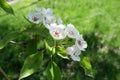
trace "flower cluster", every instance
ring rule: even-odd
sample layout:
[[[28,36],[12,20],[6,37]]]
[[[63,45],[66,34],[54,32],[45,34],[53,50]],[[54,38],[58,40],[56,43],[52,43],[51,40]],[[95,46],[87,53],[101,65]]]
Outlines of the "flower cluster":
[[[70,39],[71,38],[76,39],[75,43],[76,44],[72,46],[67,48],[66,50],[67,54],[71,56],[71,58],[75,61],[80,61],[80,57],[79,56],[81,52],[81,51],[85,51],[85,48],[87,48],[87,45],[86,40],[85,42],[82,36],[83,35],[80,35],[78,30],[75,28],[73,24],[69,24],[65,25],[63,24],[61,19],[57,19],[50,8],[47,9],[43,8],[35,8],[35,11],[37,12],[33,13],[29,13],[28,15],[29,21],[35,24],[39,24],[41,21],[44,25],[44,26],[48,29],[50,34],[53,38],[53,39],[58,40],[64,39],[67,35]]]

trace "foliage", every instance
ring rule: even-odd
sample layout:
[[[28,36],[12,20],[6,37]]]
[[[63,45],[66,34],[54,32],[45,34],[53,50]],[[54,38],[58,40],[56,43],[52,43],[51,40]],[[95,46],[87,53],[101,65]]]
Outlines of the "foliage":
[[[6,11],[6,12],[14,15],[14,12],[12,8],[6,1],[7,0],[0,0],[0,7]]]
[[[57,15],[59,18],[62,14],[62,18],[66,24],[67,23],[70,22],[74,24],[81,33],[85,34],[83,37],[87,40],[88,44],[87,52],[84,52],[83,56],[87,57],[89,58],[82,58],[86,60],[86,61],[82,61],[88,64],[89,66],[89,61],[86,59],[90,60],[92,67],[94,78],[96,80],[119,80],[120,73],[119,75],[120,66],[119,61],[120,63],[120,57],[119,53],[120,53],[119,47],[119,43],[120,39],[118,35],[120,32],[119,25],[120,27],[119,21],[120,23],[119,16],[119,1],[117,0],[109,0],[111,1],[103,0],[98,1],[94,0],[93,1],[85,0],[80,0],[82,1],[76,0],[63,0],[57,1],[59,0],[50,1],[46,0],[40,1],[35,4],[34,0],[33,1],[27,0],[25,0],[20,2],[13,5],[13,7],[15,10],[16,17],[11,16],[9,15],[5,15],[4,12],[0,12],[0,18],[1,16],[0,23],[0,29],[1,27],[0,34],[0,38],[4,40],[7,35],[5,35],[13,31],[17,31],[20,32],[26,30],[25,34],[22,34],[20,37],[8,39],[17,41],[23,44],[19,46],[11,44],[6,39],[5,44],[6,46],[1,50],[0,51],[0,65],[5,71],[8,75],[10,79],[18,79],[20,70],[22,67],[23,63],[27,57],[27,56],[31,55],[35,52],[34,51],[29,53],[29,50],[34,48],[29,48],[29,46],[27,46],[27,50],[25,45],[27,41],[30,46],[31,41],[35,41],[31,38],[30,39],[28,27],[30,30],[31,26],[24,18],[23,15],[25,15],[32,9],[37,5],[37,6],[41,7],[45,6],[46,7],[51,7]],[[79,63],[70,61],[66,56],[65,59],[57,58],[56,60],[56,56],[64,57],[62,55],[65,55],[64,54],[60,54],[61,50],[60,52],[53,56],[53,61],[57,64],[61,71],[62,77],[63,80],[69,79],[76,80],[84,79],[87,80],[93,80],[93,78],[86,76],[84,72],[88,73],[87,72],[83,70]],[[45,65],[48,63],[49,59],[43,61],[40,68],[32,75],[27,78],[24,79],[27,80],[41,80],[46,79],[46,72],[44,72],[48,65]],[[46,51],[46,54],[44,54],[44,59],[48,58],[49,56],[49,51]],[[48,34],[48,42],[51,47],[52,42],[53,43]],[[64,42],[70,44],[73,40],[69,39]],[[2,78],[2,80],[4,80],[4,78],[0,73],[0,78]],[[35,34],[39,33],[39,31],[37,28],[38,32],[37,33],[33,31],[34,35]],[[41,44],[42,39],[41,41],[37,41],[37,43]],[[37,45],[39,49],[42,47]],[[86,69],[90,69],[87,66]],[[32,1],[34,3],[31,5]],[[6,40],[7,41],[8,44],[6,44]],[[63,52],[64,53],[64,50],[62,50]],[[85,65],[84,63],[81,64]]]

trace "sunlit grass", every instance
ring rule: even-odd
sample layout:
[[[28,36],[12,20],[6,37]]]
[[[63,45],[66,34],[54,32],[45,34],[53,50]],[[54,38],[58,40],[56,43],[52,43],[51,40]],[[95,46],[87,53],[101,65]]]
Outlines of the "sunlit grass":
[[[30,23],[24,19],[24,16],[27,16],[28,12],[33,11],[35,7],[39,7],[41,8],[43,7],[48,8],[52,8],[55,14],[58,18],[62,18],[64,24],[73,23],[75,26],[85,38],[86,41],[87,39],[88,47],[85,55],[89,56],[91,60],[93,68],[94,73],[96,77],[96,80],[110,80],[111,77],[111,80],[114,78],[114,74],[120,75],[116,73],[118,72],[117,71],[120,67],[119,63],[120,59],[119,60],[120,52],[120,35],[119,37],[120,31],[120,9],[119,11],[120,5],[120,1],[118,0],[38,0],[19,0],[18,2],[12,5],[13,8],[15,12],[15,16],[6,14],[1,8],[0,11],[0,36],[2,35],[6,35],[10,31],[14,31],[16,30],[21,31],[30,26]],[[77,73],[74,78],[75,80],[79,80],[80,77],[84,78],[81,76],[79,76],[83,73],[77,72],[76,66],[74,71]],[[104,73],[104,72],[107,68],[108,72]],[[89,78],[85,78],[86,80],[90,80]],[[108,70],[113,70],[113,74],[111,71]],[[1,59],[4,61],[4,60],[2,57]],[[118,79],[116,80],[119,80],[119,78],[117,77]],[[104,74],[104,75],[101,74],[105,73]],[[113,77],[111,75],[112,73]],[[106,74],[107,76],[107,77],[105,76]],[[100,77],[100,79],[99,79],[99,75]]]

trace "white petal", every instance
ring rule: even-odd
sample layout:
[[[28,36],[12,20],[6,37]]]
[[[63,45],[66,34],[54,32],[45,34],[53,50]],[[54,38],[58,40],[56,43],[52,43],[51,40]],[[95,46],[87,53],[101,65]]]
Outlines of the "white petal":
[[[48,9],[42,8],[42,13],[44,17],[53,16],[54,15],[51,9],[49,7]]]
[[[63,23],[62,22],[62,21],[59,17],[56,21],[56,22],[58,25]]]
[[[73,47],[68,47],[66,50],[67,54],[69,55],[73,55],[74,53],[75,48]]]
[[[50,23],[52,24],[47,25],[49,26],[45,25],[45,27],[50,30],[51,30],[55,28],[64,29],[65,29],[66,26],[62,24]]]
[[[70,24],[68,24],[66,30],[66,34],[67,32],[68,37],[72,38],[76,38],[79,34],[79,31],[76,29],[75,29],[74,25]]]
[[[48,8],[47,10],[47,14],[52,15],[53,15],[52,9]]]
[[[80,61],[80,57],[77,55],[72,55],[71,58],[75,61]]]
[[[33,23],[37,24],[43,21],[43,17],[36,13],[29,13],[28,15],[29,21],[31,21]]]
[[[58,28],[65,29],[66,26],[62,24],[61,24],[57,26]]]
[[[81,35],[76,38],[76,42],[75,43],[78,48],[83,51],[85,51],[85,48],[87,48],[87,42],[83,40],[82,36]]]
[[[56,20],[55,16],[47,16],[49,17],[44,17],[43,22],[43,23],[47,29],[48,28],[49,30],[49,26],[46,26],[47,25],[48,25],[52,24],[56,22]]]
[[[78,35],[77,37],[76,35],[76,39],[79,40],[84,41],[84,40],[82,35]]]
[[[29,12],[28,15],[29,18],[32,18],[33,14],[34,13]]]
[[[41,13],[42,11],[40,8],[36,7],[35,10],[36,12]]]
[[[75,45],[72,46],[67,48],[66,51],[68,55],[79,55],[81,52],[77,46]]]
[[[62,29],[58,28],[54,28],[50,30],[50,33],[52,37],[56,40],[60,40],[65,38],[66,36],[65,31]]]
[[[43,15],[46,14],[46,9],[45,8],[41,8],[42,13]]]

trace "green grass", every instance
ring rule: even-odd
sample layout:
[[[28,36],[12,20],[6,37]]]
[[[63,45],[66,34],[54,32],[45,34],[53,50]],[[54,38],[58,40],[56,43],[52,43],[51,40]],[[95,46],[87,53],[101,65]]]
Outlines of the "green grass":
[[[5,36],[9,31],[13,31],[18,30],[16,31],[21,31],[30,26],[30,24],[25,20],[23,16],[27,16],[28,12],[33,11],[35,7],[39,7],[52,8],[56,16],[62,18],[64,24],[72,23],[77,28],[87,41],[88,45],[87,51],[82,53],[90,58],[93,68],[93,72],[95,76],[94,80],[119,80],[120,74],[118,74],[120,69],[120,43],[120,35],[119,37],[120,31],[120,0],[39,0],[41,1],[35,0],[21,0],[17,3],[12,5],[13,8],[15,12],[15,16],[9,15],[5,13],[1,8],[0,11],[0,36]],[[18,56],[13,54],[13,53],[18,51],[12,50],[9,51],[9,46],[2,50],[0,53],[0,62],[1,66],[5,66],[5,68],[9,68],[9,66],[13,66],[10,64],[16,64],[18,60],[20,67],[16,68],[19,69],[21,68],[22,63],[22,61],[15,58],[13,61],[16,60],[15,63],[10,62],[12,63],[5,64],[4,58],[6,57],[4,54],[6,54],[8,58],[11,55],[13,55],[13,58]],[[92,80],[92,79],[84,75],[84,71],[80,69],[79,64],[75,63],[76,66],[74,66],[72,71],[70,72],[75,72],[75,75],[70,79],[75,80]],[[8,73],[10,77],[13,73],[12,78],[14,78],[15,74],[19,74],[17,72],[10,70]],[[32,75],[38,79],[33,78],[36,80],[40,80],[36,77],[39,77],[38,74]],[[9,54],[5,53],[7,52],[3,51],[8,49]],[[65,74],[66,76],[63,76],[65,80],[66,80],[67,74]],[[27,79],[29,80],[33,80],[31,75],[31,77]],[[40,76],[43,73],[39,73]],[[19,70],[15,70],[18,71],[20,71]]]

